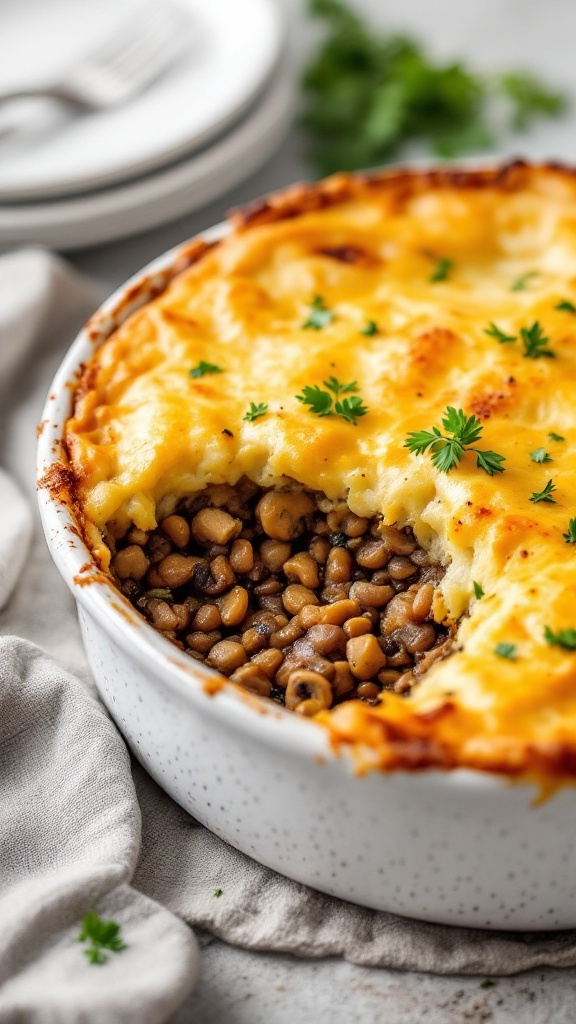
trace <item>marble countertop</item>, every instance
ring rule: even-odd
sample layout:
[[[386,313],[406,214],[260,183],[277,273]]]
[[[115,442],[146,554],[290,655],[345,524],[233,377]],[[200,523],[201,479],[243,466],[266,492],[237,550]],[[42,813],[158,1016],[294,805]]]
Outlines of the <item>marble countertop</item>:
[[[338,960],[300,961],[290,957],[242,951],[203,935],[203,973],[198,989],[174,1019],[174,1024],[281,1024],[329,1022],[333,1024],[417,1024],[456,1024],[488,1022],[496,1024],[571,1024],[576,1018],[576,970],[545,970],[497,980],[493,987],[482,987],[479,977],[449,977],[360,968]],[[544,122],[527,136],[508,139],[499,155],[528,155],[576,161],[576,63],[574,56],[576,4],[567,0],[460,0],[356,0],[356,5],[381,24],[417,33],[426,39],[434,53],[443,58],[463,56],[484,69],[520,67],[543,74],[562,87],[571,89],[575,108],[559,121]],[[112,289],[158,254],[220,220],[228,209],[293,181],[310,176],[300,136],[295,128],[275,156],[251,179],[201,211],[137,237],[68,255],[77,268],[105,282]],[[281,0],[293,31],[295,62],[300,62],[311,44],[314,32],[304,17],[302,0]]]

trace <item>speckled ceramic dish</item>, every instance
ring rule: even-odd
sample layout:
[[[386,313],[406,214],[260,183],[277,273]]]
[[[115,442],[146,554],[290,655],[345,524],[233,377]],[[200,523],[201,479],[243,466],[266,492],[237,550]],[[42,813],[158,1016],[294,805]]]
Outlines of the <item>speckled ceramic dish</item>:
[[[309,721],[238,691],[230,683],[219,688],[217,675],[161,637],[101,574],[81,538],[72,511],[40,487],[40,507],[47,541],[56,565],[76,598],[85,646],[100,695],[136,757],[160,785],[191,814],[219,836],[262,863],[311,887],[363,905],[436,922],[503,929],[558,929],[576,926],[576,859],[574,837],[575,792],[565,787],[540,804],[536,788],[465,770],[357,774],[353,762],[331,750],[325,730]],[[55,377],[44,412],[39,444],[38,471],[40,479],[58,462],[63,431],[79,366],[131,311],[162,291],[172,277],[192,260],[198,241],[162,256],[108,300],[75,342]],[[204,237],[220,238],[226,229],[220,226]]]

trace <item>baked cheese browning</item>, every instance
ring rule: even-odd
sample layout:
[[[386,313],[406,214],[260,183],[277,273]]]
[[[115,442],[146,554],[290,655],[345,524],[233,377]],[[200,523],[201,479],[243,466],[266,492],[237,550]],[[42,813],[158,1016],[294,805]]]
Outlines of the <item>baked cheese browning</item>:
[[[434,607],[434,621],[461,620],[453,656],[431,667],[407,698],[388,692],[376,708],[352,701],[319,715],[340,742],[366,743],[378,764],[461,764],[519,773],[535,765],[559,774],[576,774],[576,652],[546,640],[546,626],[556,635],[576,626],[576,557],[564,536],[576,511],[575,404],[576,318],[569,307],[576,304],[576,177],[563,169],[514,165],[499,171],[394,174],[374,179],[340,177],[274,197],[241,219],[232,234],[174,280],[163,294],[133,315],[102,346],[87,369],[67,431],[67,446],[90,542],[104,568],[110,563],[109,549],[133,527],[150,532],[186,498],[210,484],[235,484],[244,477],[265,488],[283,488],[290,480],[333,501],[346,501],[355,515],[413,531],[417,543],[446,568]],[[481,449],[502,455],[504,471],[491,478],[468,451],[448,473],[435,466],[429,452],[419,454],[404,447],[408,436],[440,425],[449,406],[477,418],[482,426]],[[339,415],[320,415],[296,397],[330,379],[355,384],[366,412],[352,423]],[[316,329],[305,326],[315,306],[330,313]],[[223,371],[195,377],[188,373],[203,361]],[[495,648],[512,644],[515,657],[501,657]],[[549,459],[538,463],[530,454],[542,449]],[[266,411],[246,420],[253,405]]]

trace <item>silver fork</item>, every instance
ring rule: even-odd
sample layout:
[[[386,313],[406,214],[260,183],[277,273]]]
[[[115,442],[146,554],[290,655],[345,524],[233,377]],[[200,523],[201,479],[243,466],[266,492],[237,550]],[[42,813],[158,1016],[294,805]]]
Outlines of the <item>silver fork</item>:
[[[120,26],[112,38],[102,44],[98,49],[71,65],[56,80],[34,83],[16,90],[0,92],[0,105],[27,97],[49,97],[66,101],[85,110],[98,110],[121,104],[140,93],[166,70],[169,64],[179,56],[190,41],[190,21],[184,9],[168,0],[152,0],[134,11],[130,21]]]

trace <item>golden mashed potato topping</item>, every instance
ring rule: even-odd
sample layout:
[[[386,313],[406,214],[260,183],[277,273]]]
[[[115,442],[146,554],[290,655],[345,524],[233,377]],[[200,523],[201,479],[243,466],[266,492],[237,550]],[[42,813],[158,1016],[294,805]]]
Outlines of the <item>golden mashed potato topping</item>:
[[[516,164],[496,171],[397,173],[370,178],[338,176],[316,186],[298,186],[237,217],[231,233],[172,281],[164,293],[131,315],[97,351],[80,384],[67,430],[67,448],[92,547],[105,568],[110,556],[102,536],[122,537],[131,524],[149,532],[182,498],[207,486],[246,477],[265,487],[285,485],[287,479],[346,502],[358,516],[383,515],[385,523],[412,527],[419,543],[447,568],[434,607],[435,619],[460,619],[456,653],[432,667],[408,697],[386,692],[376,706],[350,701],[318,716],[339,742],[364,744],[367,760],[382,766],[471,766],[510,773],[576,774],[576,519],[576,401],[576,176],[564,169]],[[448,439],[455,437],[442,423],[449,407],[475,418],[476,433],[465,447],[502,455],[490,474],[468,449],[447,472],[433,456],[442,443],[419,453],[405,444],[408,436],[435,427]],[[338,396],[324,382],[355,385]]]

